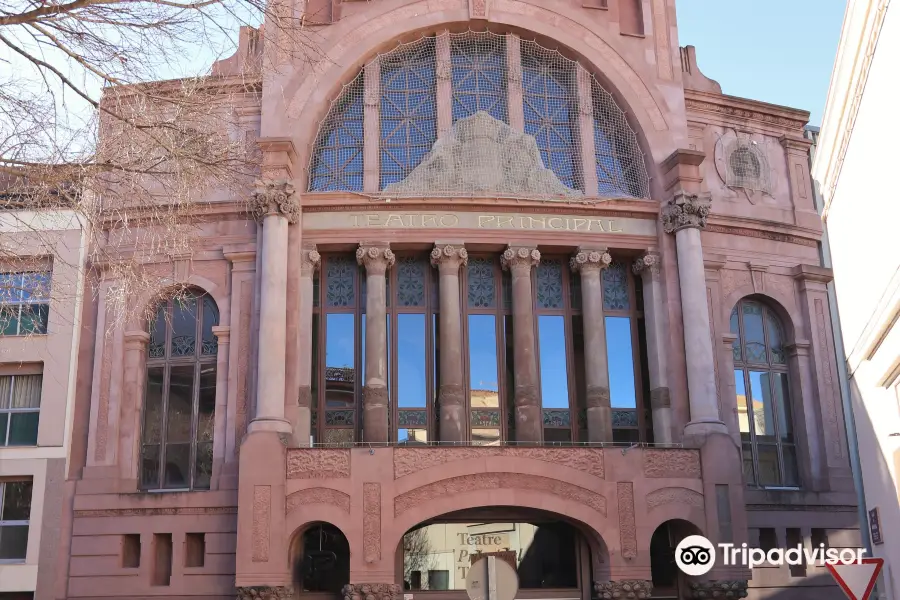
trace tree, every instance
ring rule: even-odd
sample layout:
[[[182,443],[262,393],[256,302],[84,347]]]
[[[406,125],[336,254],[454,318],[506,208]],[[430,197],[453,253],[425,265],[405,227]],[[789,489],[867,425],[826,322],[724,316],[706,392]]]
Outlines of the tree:
[[[88,268],[102,266],[116,283],[111,292],[119,301],[121,318],[130,319],[128,299],[158,284],[157,277],[139,265],[166,255],[188,254],[209,200],[243,199],[259,169],[255,145],[256,125],[246,109],[259,103],[264,73],[290,61],[305,60],[315,53],[314,33],[280,0],[0,0],[0,167],[0,270],[28,268],[31,247],[42,247],[54,264],[67,259],[53,249],[57,243],[53,227],[33,215],[51,212],[76,220],[85,233]],[[234,58],[208,66],[229,47],[237,49]],[[240,28],[239,44],[229,36]],[[265,57],[278,56],[278,65]]]

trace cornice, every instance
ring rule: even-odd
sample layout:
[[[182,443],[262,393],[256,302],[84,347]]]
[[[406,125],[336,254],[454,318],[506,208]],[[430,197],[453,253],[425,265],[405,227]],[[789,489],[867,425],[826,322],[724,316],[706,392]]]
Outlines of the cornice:
[[[803,128],[809,120],[809,112],[788,107],[726,95],[721,95],[695,90],[684,90],[686,110],[690,113],[706,113],[720,115],[727,120],[740,119],[754,121],[778,128],[798,131],[802,132]]]

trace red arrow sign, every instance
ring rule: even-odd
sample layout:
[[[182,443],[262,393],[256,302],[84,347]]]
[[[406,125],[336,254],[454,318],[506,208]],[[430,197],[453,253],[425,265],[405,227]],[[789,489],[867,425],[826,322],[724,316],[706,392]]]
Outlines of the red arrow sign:
[[[838,584],[850,600],[869,600],[879,574],[883,566],[884,561],[880,558],[865,558],[859,563],[847,563],[825,564]]]

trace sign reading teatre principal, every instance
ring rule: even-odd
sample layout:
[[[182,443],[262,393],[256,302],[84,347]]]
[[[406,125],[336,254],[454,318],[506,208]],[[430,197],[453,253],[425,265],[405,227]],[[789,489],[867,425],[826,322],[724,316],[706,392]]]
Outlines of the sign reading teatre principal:
[[[303,228],[309,230],[343,229],[441,229],[508,230],[575,232],[601,234],[656,235],[656,220],[562,214],[488,213],[474,212],[380,212],[304,212],[303,217]]]

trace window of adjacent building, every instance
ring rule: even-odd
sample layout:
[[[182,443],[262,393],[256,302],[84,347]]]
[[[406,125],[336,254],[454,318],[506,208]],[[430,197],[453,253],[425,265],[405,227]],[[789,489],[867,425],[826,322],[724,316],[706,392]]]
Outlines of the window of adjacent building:
[[[18,375],[0,376],[0,446],[36,446],[37,442],[42,384],[42,375],[36,374],[29,375]]]
[[[36,334],[46,334],[48,325],[51,282],[50,272],[20,272],[18,273],[0,273],[0,335],[10,336]]]
[[[26,557],[32,496],[32,481],[0,480],[0,563],[7,562],[23,562]]]
[[[795,487],[799,485],[796,450],[792,421],[789,380],[785,349],[783,328],[777,315],[766,305],[759,301],[744,299],[736,306],[730,317],[730,331],[738,336],[733,345],[734,371],[738,420],[742,439],[744,474],[747,484],[765,487]]]
[[[215,412],[217,340],[212,331],[219,318],[217,306],[210,296],[196,291],[190,291],[160,303],[150,326],[150,339],[147,358],[147,383],[143,421],[141,463],[141,488],[146,489],[210,489]]]
[[[365,119],[370,106],[373,120],[369,135],[378,135],[379,190],[403,180],[421,163],[437,141],[438,113],[445,110],[453,123],[483,111],[501,123],[510,124],[510,112],[518,113],[523,131],[533,139],[544,165],[568,188],[582,191],[584,183],[581,139],[593,137],[600,195],[649,198],[649,182],[645,162],[635,133],[612,96],[591,76],[589,98],[583,99],[595,125],[589,130],[581,132],[577,63],[533,41],[487,32],[469,32],[426,36],[371,59],[354,80],[345,86],[321,125],[311,160],[309,192],[362,191],[364,184]]]
[[[511,565],[518,572],[520,589],[574,589],[580,587],[582,566],[585,554],[582,550],[584,542],[576,530],[566,523],[553,521],[487,523],[473,523],[450,521],[426,525],[407,532],[403,538],[403,558],[404,588],[414,590],[464,590],[469,569],[481,556],[493,555]]]

